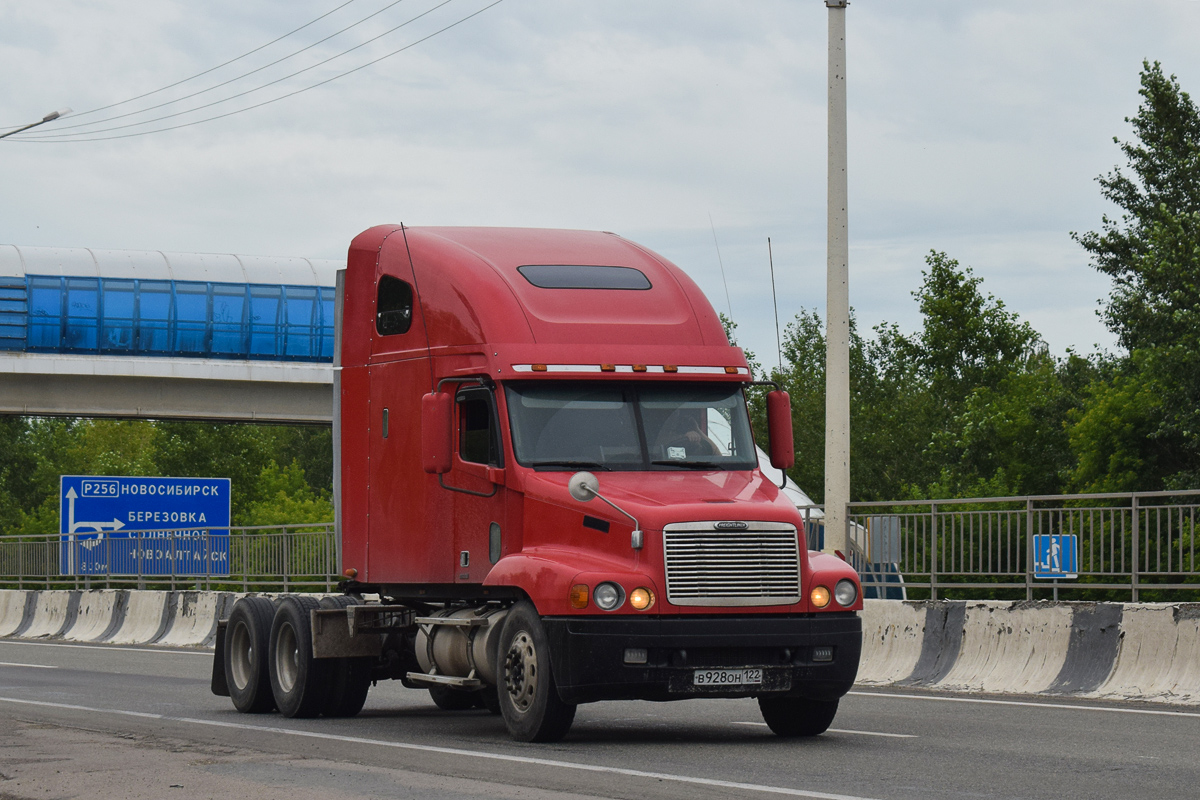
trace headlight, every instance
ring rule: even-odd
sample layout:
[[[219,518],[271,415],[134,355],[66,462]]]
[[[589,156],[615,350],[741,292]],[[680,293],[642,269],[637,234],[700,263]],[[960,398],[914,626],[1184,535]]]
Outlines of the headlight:
[[[858,595],[858,589],[854,582],[848,579],[842,579],[835,585],[834,596],[839,605],[846,607],[853,605],[857,599]]]
[[[611,582],[605,582],[596,586],[593,592],[593,600],[598,607],[606,611],[611,611],[620,607],[624,601],[625,597],[624,592],[619,585]]]
[[[817,608],[824,608],[830,603],[830,592],[828,588],[822,585],[813,587],[810,592],[810,601],[813,606]]]
[[[647,609],[653,605],[655,598],[653,592],[647,588],[639,587],[630,593],[629,600],[632,607],[638,610],[643,610]]]

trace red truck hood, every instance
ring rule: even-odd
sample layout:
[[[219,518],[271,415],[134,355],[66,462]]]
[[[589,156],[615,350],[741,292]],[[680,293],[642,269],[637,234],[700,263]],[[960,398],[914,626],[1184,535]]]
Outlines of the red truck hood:
[[[780,490],[759,471],[664,471],[647,472],[596,472],[600,494],[636,518],[643,530],[660,530],[668,523],[711,520],[776,521],[800,525],[803,521],[795,507]],[[598,498],[585,503],[574,500],[566,489],[571,472],[529,472],[525,481],[526,500],[538,500],[583,511],[592,515],[609,518],[620,515]]]

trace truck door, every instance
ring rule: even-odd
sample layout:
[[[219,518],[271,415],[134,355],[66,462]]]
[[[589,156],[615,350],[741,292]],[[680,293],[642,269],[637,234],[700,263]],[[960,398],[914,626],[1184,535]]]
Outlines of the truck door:
[[[458,560],[456,583],[481,583],[498,557],[505,519],[507,491],[503,484],[504,462],[496,400],[492,389],[484,386],[464,386],[458,390],[455,397],[457,433],[453,466],[444,483],[454,491],[454,514],[455,544]]]

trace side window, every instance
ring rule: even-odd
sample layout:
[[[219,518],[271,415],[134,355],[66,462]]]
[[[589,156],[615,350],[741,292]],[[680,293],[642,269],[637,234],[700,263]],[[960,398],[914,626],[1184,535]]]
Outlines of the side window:
[[[411,326],[413,306],[413,294],[411,285],[395,277],[383,275],[378,282],[376,328],[379,335],[387,336],[406,333]]]
[[[456,398],[459,410],[459,456],[463,461],[501,467],[499,437],[491,393],[485,389],[478,388],[461,391]]]

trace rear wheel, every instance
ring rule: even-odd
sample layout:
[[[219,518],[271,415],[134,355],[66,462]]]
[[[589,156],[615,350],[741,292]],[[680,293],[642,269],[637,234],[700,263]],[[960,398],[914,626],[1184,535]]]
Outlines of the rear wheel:
[[[357,657],[343,657],[328,660],[328,690],[321,711],[322,715],[330,717],[353,717],[361,711],[371,686],[373,659]],[[326,609],[336,609],[361,604],[358,599],[348,596],[323,597],[319,602],[319,607]]]
[[[276,611],[271,630],[269,659],[271,687],[279,712],[288,717],[313,717],[321,713],[329,688],[330,660],[313,658],[310,612],[318,607],[318,601],[312,597],[290,596],[285,598]]]
[[[522,601],[514,606],[505,618],[499,639],[498,660],[500,684],[498,688],[499,707],[511,736],[518,741],[533,742],[551,742],[560,740],[568,733],[575,715],[576,706],[560,700],[553,675],[548,640],[538,614],[530,602]]]
[[[760,696],[758,700],[762,715],[769,728],[777,735],[783,737],[802,737],[819,735],[827,730],[835,717],[839,705],[839,700],[825,701],[814,700],[798,697],[782,697]]]
[[[269,676],[268,659],[270,635],[274,606],[269,600],[261,597],[247,597],[236,601],[225,629],[224,671],[231,699],[238,711],[245,713],[264,713],[274,709],[275,703]]]

